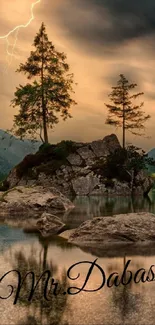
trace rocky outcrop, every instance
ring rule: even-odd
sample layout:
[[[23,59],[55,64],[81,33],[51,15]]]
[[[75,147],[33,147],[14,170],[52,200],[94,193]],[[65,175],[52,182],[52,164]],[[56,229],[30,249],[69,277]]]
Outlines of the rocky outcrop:
[[[77,166],[78,167],[82,165],[83,163],[83,161],[80,155],[76,153],[72,154],[68,154],[70,155],[67,157],[68,162],[73,166]]]
[[[137,175],[135,178],[135,182],[134,193],[135,195],[139,194],[137,195],[147,195],[153,186],[154,182],[152,178],[147,176],[145,171],[143,170],[141,170]]]
[[[91,148],[94,153],[97,157],[104,157],[113,152],[118,148],[120,148],[120,144],[115,134],[113,134],[109,136],[106,136],[103,140],[93,141],[90,145]]]
[[[58,234],[64,231],[66,228],[65,224],[56,216],[45,212],[45,213],[42,214],[41,218],[37,221],[36,225],[37,229],[41,232],[42,236],[45,237]]]
[[[110,196],[127,196],[132,194],[137,195],[146,195],[150,190],[153,185],[153,180],[142,172],[136,175],[134,182],[134,186],[132,186],[132,177],[128,171],[120,167],[122,179],[117,178],[117,177],[109,179],[106,173],[105,165],[109,154],[113,154],[118,149],[122,149],[116,135],[113,134],[101,140],[90,142],[92,143],[79,143],[68,141],[56,145],[52,145],[34,155],[29,155],[17,166],[12,170],[4,184],[7,188],[11,189],[15,186],[30,186],[34,185],[48,187],[56,187],[60,192],[69,197],[70,195],[79,196],[101,195]]]
[[[147,213],[143,213],[137,213],[123,214],[107,217],[98,217],[87,221],[83,223],[73,232],[69,238],[69,242],[78,245],[82,247],[97,247],[101,248],[119,244],[121,245],[150,242],[155,241],[155,214]]]
[[[99,178],[92,172],[85,176],[81,176],[73,179],[72,181],[72,185],[73,189],[77,196],[78,195],[83,195],[85,196],[90,194],[100,183]]]
[[[68,210],[73,208],[74,206],[68,198],[67,198],[56,189],[54,188],[48,188],[41,186],[26,187],[18,186],[10,190],[2,193],[0,197],[0,217],[11,218],[17,217],[24,218],[38,218],[44,212],[55,214],[57,215],[65,213]]]

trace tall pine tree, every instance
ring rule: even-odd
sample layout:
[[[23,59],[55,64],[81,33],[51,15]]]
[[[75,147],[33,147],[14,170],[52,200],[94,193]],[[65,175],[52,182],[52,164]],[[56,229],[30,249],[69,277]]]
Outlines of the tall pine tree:
[[[150,117],[150,115],[146,115],[141,109],[144,104],[142,101],[139,105],[132,102],[144,93],[140,93],[132,94],[132,90],[138,85],[132,83],[130,84],[123,74],[121,74],[116,86],[112,87],[112,91],[109,95],[110,100],[114,104],[105,104],[109,110],[109,114],[106,123],[110,125],[122,128],[123,136],[123,148],[125,148],[126,130],[130,131],[136,135],[142,135],[141,131],[145,129],[144,124]],[[135,132],[136,128],[140,132]]]
[[[54,124],[58,123],[60,114],[65,121],[67,117],[71,117],[69,110],[71,106],[77,103],[71,98],[71,93],[74,93],[73,88],[74,81],[73,80],[74,75],[69,73],[69,66],[66,62],[66,55],[57,51],[52,43],[48,39],[44,23],[42,23],[39,33],[35,37],[33,45],[36,50],[30,52],[30,56],[25,64],[21,64],[17,72],[22,72],[27,75],[27,79],[35,79],[32,83],[28,83],[24,86],[20,85],[16,90],[14,99],[10,102],[13,107],[19,106],[19,113],[14,116],[14,126],[15,134],[22,138],[29,134],[32,137],[40,130],[40,137],[44,143],[48,143],[48,129],[53,127]],[[41,135],[43,130],[43,136]]]

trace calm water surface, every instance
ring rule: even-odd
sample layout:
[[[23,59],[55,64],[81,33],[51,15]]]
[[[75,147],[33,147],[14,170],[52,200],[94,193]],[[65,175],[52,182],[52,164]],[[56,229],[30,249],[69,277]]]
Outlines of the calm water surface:
[[[0,307],[0,325],[6,325],[10,324],[17,325],[38,325],[77,324],[81,325],[90,324],[98,324],[109,325],[116,324],[150,325],[155,323],[155,282],[150,282],[136,284],[132,281],[129,285],[109,288],[105,285],[101,290],[94,292],[81,292],[76,295],[60,294],[56,296],[52,295],[50,303],[44,300],[40,294],[42,287],[37,292],[30,304],[27,300],[28,292],[30,292],[30,282],[26,281],[24,285],[19,299],[16,305],[13,305],[14,298],[13,294],[8,300],[1,300]],[[0,254],[1,258],[0,271],[1,276],[13,269],[18,269],[23,277],[29,271],[34,271],[36,276],[41,275],[44,270],[51,270],[52,275],[59,283],[64,290],[72,286],[80,288],[83,286],[90,265],[84,263],[76,266],[72,271],[72,278],[76,278],[80,274],[76,280],[72,280],[66,277],[68,268],[72,265],[81,261],[88,261],[92,262],[98,257],[97,263],[101,266],[105,273],[106,277],[112,273],[117,271],[120,275],[123,271],[125,262],[130,258],[129,270],[135,273],[137,269],[143,268],[149,270],[150,266],[155,264],[155,256],[152,255],[150,250],[143,256],[131,254],[129,257],[124,250],[124,256],[117,251],[117,257],[110,258],[104,254],[103,256],[99,255],[96,250],[96,256],[86,252],[79,248],[67,243],[65,239],[57,236],[52,238],[44,239],[38,234],[31,234],[25,233],[22,229],[10,227],[2,224],[0,227]],[[155,196],[152,192],[149,199],[135,198],[136,199],[125,198],[110,198],[108,199],[99,197],[89,198],[76,198],[74,202],[76,207],[70,214],[64,216],[63,218],[70,228],[74,228],[86,220],[91,219],[96,216],[104,216],[115,214],[131,212],[146,211],[155,213]],[[11,273],[1,282],[0,289],[0,296],[7,297],[10,293],[8,285],[12,284],[16,290],[17,284],[17,276]],[[100,270],[96,268],[93,271],[85,288],[90,290],[97,289],[102,282],[102,278]]]

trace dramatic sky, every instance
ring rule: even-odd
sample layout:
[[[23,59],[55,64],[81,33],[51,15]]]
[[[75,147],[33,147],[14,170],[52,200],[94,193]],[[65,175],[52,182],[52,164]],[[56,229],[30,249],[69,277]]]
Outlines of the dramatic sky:
[[[152,117],[146,125],[146,137],[137,137],[127,134],[127,140],[147,150],[155,146],[155,111],[154,107],[155,99],[155,5],[155,0],[51,0],[42,0],[34,7],[34,14],[35,18],[27,28],[20,29],[16,46],[14,51],[15,56],[7,67],[7,61],[12,59],[6,56],[6,40],[0,38],[0,128],[5,129],[11,128],[14,114],[19,110],[10,108],[10,103],[17,85],[25,83],[26,79],[22,75],[15,72],[20,62],[24,63],[32,48],[33,40],[40,27],[42,20],[45,24],[49,38],[57,49],[66,53],[68,62],[78,84],[75,88],[75,98],[78,103],[72,110],[72,118],[65,122],[60,122],[50,133],[50,140],[55,143],[63,139],[70,139],[78,141],[89,141],[101,138],[108,134],[116,133],[121,141],[121,131],[105,124],[107,109],[104,104],[108,102],[108,94],[122,72],[130,81],[138,84],[137,90],[144,92],[144,111]],[[30,10],[31,4],[36,0],[0,0],[0,36],[4,36],[17,25],[26,24],[31,16]],[[8,38],[11,45],[14,41],[15,33]]]

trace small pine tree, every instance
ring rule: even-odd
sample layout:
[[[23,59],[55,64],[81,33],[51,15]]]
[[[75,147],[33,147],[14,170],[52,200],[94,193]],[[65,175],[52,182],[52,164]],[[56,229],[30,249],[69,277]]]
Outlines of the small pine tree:
[[[40,129],[40,137],[43,142],[48,143],[48,128],[52,128],[54,124],[58,123],[59,120],[57,114],[59,112],[64,120],[70,116],[69,110],[71,106],[77,104],[71,97],[71,93],[74,93],[72,85],[73,85],[73,74],[69,74],[69,66],[66,62],[66,55],[57,51],[52,43],[48,39],[44,23],[42,23],[41,27],[34,40],[33,46],[35,47],[35,51],[31,51],[30,56],[25,64],[21,64],[17,72],[22,72],[28,76],[28,79],[35,79],[32,84],[28,83],[24,86],[20,85],[15,92],[15,98],[10,102],[13,107],[19,106],[20,108],[19,113],[14,116],[14,126],[15,134],[22,138],[28,134],[34,136]],[[42,135],[42,129],[43,131],[43,138]]]
[[[133,100],[138,98],[139,96],[143,95],[143,93],[131,94],[129,93],[138,85],[136,84],[130,84],[128,80],[125,78],[123,74],[121,74],[116,86],[112,87],[112,91],[109,95],[110,100],[114,103],[112,105],[108,104],[105,104],[108,109],[109,109],[109,113],[108,117],[106,121],[106,124],[112,125],[117,127],[121,127],[123,132],[123,148],[125,148],[125,144],[126,130],[128,130],[132,132],[132,134],[138,135],[142,135],[140,131],[145,129],[144,124],[150,117],[150,115],[145,115],[143,111],[140,109],[143,107],[144,103],[140,103],[140,105],[136,104],[133,104]],[[134,129],[138,129],[139,131],[139,132],[135,132]]]

